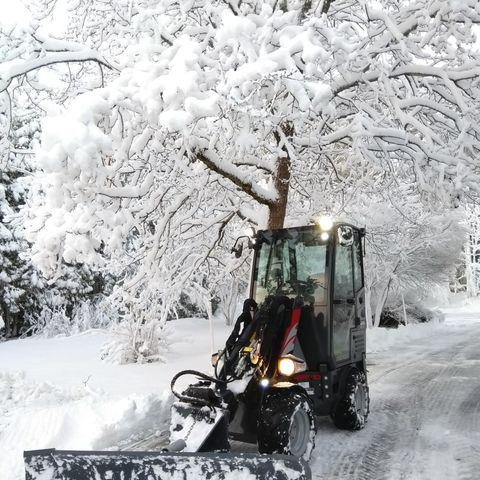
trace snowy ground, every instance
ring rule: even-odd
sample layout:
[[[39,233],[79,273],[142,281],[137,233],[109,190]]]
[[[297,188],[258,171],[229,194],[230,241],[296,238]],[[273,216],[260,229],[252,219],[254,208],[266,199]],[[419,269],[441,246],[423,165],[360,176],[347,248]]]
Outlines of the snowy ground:
[[[49,339],[27,339],[0,343],[0,480],[24,480],[22,451],[53,447],[61,449],[126,449],[147,437],[155,441],[155,437],[165,430],[169,416],[170,394],[170,379],[180,370],[191,368],[208,371],[210,366],[210,337],[208,321],[200,319],[179,320],[170,336],[170,351],[165,355],[167,363],[122,366],[109,364],[100,359],[100,348],[109,339],[104,331],[91,331],[77,336]],[[216,346],[223,345],[229,329],[219,321],[215,327]]]
[[[369,355],[369,377],[371,401],[371,416],[365,429],[358,432],[337,431],[328,420],[322,421],[317,438],[316,457],[312,464],[316,479],[349,479],[474,480],[480,477],[480,312],[449,309],[444,324],[431,331],[424,325],[415,326],[410,334],[402,335],[395,347]]]
[[[370,419],[365,429],[356,433],[337,431],[328,419],[321,420],[312,465],[315,479],[480,479],[480,313],[480,306],[444,309],[447,316],[442,324],[409,326],[395,331],[369,331],[369,378],[372,402]],[[130,448],[145,438],[161,443],[168,416],[169,382],[174,373],[185,368],[208,369],[210,353],[208,323],[201,320],[182,320],[173,336],[167,364],[120,366],[107,364],[99,359],[99,349],[107,338],[105,333],[96,331],[68,338],[20,340],[0,344],[0,467],[1,480],[23,480],[22,450],[52,447],[70,449]],[[229,331],[219,323],[216,329],[216,339],[219,346]]]

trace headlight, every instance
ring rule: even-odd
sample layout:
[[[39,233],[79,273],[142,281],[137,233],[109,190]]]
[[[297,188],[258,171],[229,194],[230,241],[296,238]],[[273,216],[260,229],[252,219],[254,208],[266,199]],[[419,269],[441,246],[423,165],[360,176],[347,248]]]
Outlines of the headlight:
[[[333,226],[333,219],[327,216],[322,216],[318,221],[319,226],[322,231],[327,231],[331,230]]]
[[[270,382],[268,378],[262,378],[259,383],[260,383],[261,387],[265,388],[269,386]]]
[[[297,373],[302,372],[306,370],[306,365],[303,360],[292,355],[289,355],[285,357],[281,357],[278,361],[277,369],[280,374],[287,377]]]
[[[295,362],[290,358],[280,358],[278,362],[278,369],[279,373],[286,376],[290,376],[294,374],[295,372]]]

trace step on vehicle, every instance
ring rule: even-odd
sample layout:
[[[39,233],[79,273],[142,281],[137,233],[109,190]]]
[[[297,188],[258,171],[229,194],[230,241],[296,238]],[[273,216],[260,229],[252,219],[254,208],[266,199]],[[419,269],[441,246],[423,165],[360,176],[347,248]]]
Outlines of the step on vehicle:
[[[225,479],[238,470],[260,479],[312,478],[308,463],[314,448],[317,416],[329,415],[338,428],[352,430],[363,429],[369,413],[369,396],[366,365],[366,330],[363,261],[363,241],[365,230],[346,223],[334,223],[324,217],[317,225],[262,231],[238,239],[232,251],[240,257],[245,242],[253,251],[249,298],[224,349],[213,356],[214,374],[209,375],[193,370],[182,371],[173,378],[171,387],[177,401],[173,404],[170,429],[170,445],[162,452],[74,452],[53,450],[25,452],[27,480],[39,480],[46,470],[53,471],[51,479],[78,480],[103,480],[116,478],[164,480],[173,478],[181,467],[186,479]],[[230,454],[230,440],[256,444],[259,454]],[[194,376],[196,380],[180,392],[176,387],[178,380],[186,376]],[[56,476],[60,467],[62,476]]]

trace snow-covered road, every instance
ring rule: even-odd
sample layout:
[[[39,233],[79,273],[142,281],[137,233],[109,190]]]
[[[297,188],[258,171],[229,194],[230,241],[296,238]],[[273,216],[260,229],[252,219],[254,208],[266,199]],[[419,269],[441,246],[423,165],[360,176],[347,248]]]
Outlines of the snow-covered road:
[[[371,398],[371,414],[366,428],[358,432],[337,431],[327,418],[320,422],[312,468],[315,479],[395,480],[399,479],[438,480],[442,479],[469,480],[480,479],[480,322],[478,313],[456,312],[450,309],[444,326],[433,331],[431,335],[408,342],[394,349],[369,355],[369,378]]]

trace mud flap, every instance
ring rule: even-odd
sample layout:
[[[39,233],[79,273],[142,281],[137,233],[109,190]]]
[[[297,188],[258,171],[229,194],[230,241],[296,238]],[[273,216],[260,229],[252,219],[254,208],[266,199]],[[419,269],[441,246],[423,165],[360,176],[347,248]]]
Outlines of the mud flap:
[[[65,451],[50,449],[24,452],[26,480],[176,480],[180,479],[185,480],[230,480],[238,477],[244,480],[312,480],[310,467],[303,461],[290,456],[277,455],[211,453],[170,453],[148,452],[97,452]]]

